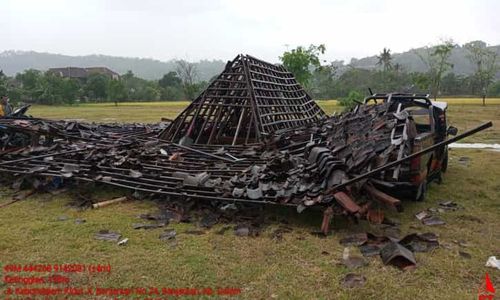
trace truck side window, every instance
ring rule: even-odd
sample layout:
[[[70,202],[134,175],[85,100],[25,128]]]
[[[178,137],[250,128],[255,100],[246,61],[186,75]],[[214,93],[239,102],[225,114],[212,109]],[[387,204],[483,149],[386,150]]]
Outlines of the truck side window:
[[[412,116],[416,126],[417,132],[418,133],[431,132],[432,130],[432,124],[433,124],[429,110],[429,109],[421,107],[415,106],[411,107],[407,107],[405,110]]]

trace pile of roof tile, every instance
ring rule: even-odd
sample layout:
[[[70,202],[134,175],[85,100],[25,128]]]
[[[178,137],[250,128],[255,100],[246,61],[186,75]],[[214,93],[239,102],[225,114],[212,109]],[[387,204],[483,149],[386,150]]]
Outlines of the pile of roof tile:
[[[310,206],[317,204],[327,205],[336,203],[334,194],[326,192],[355,175],[363,173],[392,159],[397,159],[399,148],[391,143],[391,131],[399,124],[409,121],[388,111],[387,105],[371,106],[360,106],[354,111],[327,118],[316,124],[274,136],[262,144],[250,147],[240,146],[195,145],[185,146],[160,140],[152,136],[159,127],[122,126],[120,132],[113,126],[104,127],[73,123],[55,123],[29,120],[13,121],[7,125],[9,130],[28,131],[41,137],[37,139],[38,145],[32,145],[1,155],[0,171],[13,173],[22,176],[47,176],[98,182],[145,192],[197,199]],[[349,193],[360,193],[362,187],[368,184],[369,180],[349,188]],[[403,147],[406,152],[410,147]]]
[[[413,117],[400,103],[387,101],[374,105],[363,104],[348,112],[328,117],[303,89],[291,74],[282,67],[270,64],[247,55],[238,55],[212,83],[171,124],[143,125],[132,124],[114,125],[100,125],[26,118],[0,119],[0,172],[12,174],[19,178],[44,178],[36,181],[38,189],[56,179],[61,182],[76,180],[111,185],[146,193],[169,196],[182,201],[199,200],[217,202],[237,202],[296,206],[299,212],[307,207],[320,205],[328,208],[325,212],[326,219],[335,213],[345,213],[359,217],[363,216],[376,221],[384,218],[369,209],[375,202],[401,209],[401,201],[379,190],[396,182],[410,182],[409,163],[399,164],[359,181],[351,182],[353,178],[411,154],[417,131]]]

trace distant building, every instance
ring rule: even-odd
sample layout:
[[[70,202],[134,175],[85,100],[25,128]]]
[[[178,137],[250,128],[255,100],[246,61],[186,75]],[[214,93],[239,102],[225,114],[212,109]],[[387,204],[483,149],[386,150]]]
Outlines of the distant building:
[[[113,71],[108,68],[104,67],[87,67],[89,68],[85,68],[85,69],[89,75],[92,74],[101,74],[109,76],[111,79],[118,80],[119,78],[119,74]]]
[[[86,69],[85,68],[73,67],[66,67],[62,68],[51,68],[47,71],[49,72],[62,77],[68,78],[83,79],[88,77],[88,73]]]
[[[47,71],[49,72],[62,77],[78,79],[85,79],[93,74],[100,74],[105,75],[112,79],[119,80],[119,74],[105,67],[90,67],[86,68],[74,67],[64,67],[62,68],[51,68]]]

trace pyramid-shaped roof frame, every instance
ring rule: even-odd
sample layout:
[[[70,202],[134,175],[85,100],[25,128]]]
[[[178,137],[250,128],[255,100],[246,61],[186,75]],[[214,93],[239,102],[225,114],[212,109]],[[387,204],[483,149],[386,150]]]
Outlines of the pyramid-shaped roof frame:
[[[283,66],[271,64],[248,55],[238,55],[234,60],[228,62],[223,72],[183,111],[176,118],[160,135],[161,139],[173,142],[178,142],[186,139],[195,144],[236,145],[253,144],[262,142],[265,137],[295,129],[317,121],[325,117],[325,113],[299,84],[291,73],[286,70]]]

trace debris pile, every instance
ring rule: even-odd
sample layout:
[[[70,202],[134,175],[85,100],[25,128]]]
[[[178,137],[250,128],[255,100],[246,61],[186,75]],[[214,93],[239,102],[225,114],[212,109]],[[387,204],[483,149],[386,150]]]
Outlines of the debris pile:
[[[135,124],[92,124],[73,121],[59,121],[21,117],[19,118],[4,118],[0,119],[0,155],[11,152],[15,153],[20,150],[25,151],[30,146],[36,148],[41,152],[45,150],[40,147],[47,147],[54,146],[55,144],[76,142],[81,143],[91,143],[95,145],[117,145],[128,143],[127,138],[140,137],[144,138],[156,136],[166,126],[165,122],[153,125]]]
[[[419,141],[424,137],[429,138],[433,129],[414,122],[420,116],[434,119],[433,105],[425,95],[389,94],[385,95],[375,94],[371,99],[384,101],[374,104],[360,104],[351,111],[328,117],[283,67],[271,65],[250,56],[239,55],[205,91],[170,124],[146,125],[98,125],[24,118],[0,119],[0,172],[13,174],[19,187],[30,183],[35,191],[64,185],[68,181],[79,181],[111,185],[139,192],[166,196],[183,201],[197,200],[219,203],[251,203],[296,206],[298,213],[311,206],[321,206],[325,208],[322,230],[326,233],[332,216],[341,214],[380,223],[385,219],[378,206],[388,206],[400,211],[402,206],[396,191],[418,189],[417,194],[425,192],[427,171],[423,171],[418,158],[437,149],[445,149],[447,144],[491,126],[491,122],[446,141],[446,131],[432,138],[432,147],[425,148]],[[446,126],[444,115],[437,120]],[[441,156],[446,152],[440,151],[432,155]]]
[[[161,140],[152,136],[153,129],[141,127],[124,127],[122,131],[110,129],[93,131],[82,125],[60,126],[53,133],[44,126],[26,126],[40,121],[12,121],[8,128],[14,132],[25,132],[27,127],[44,138],[38,138],[38,144],[3,152],[0,163],[0,171],[14,174],[19,177],[56,178],[63,180],[73,179],[108,184],[143,192],[172,196],[184,199],[198,199],[208,201],[267,203],[298,206],[299,211],[314,205],[332,206],[335,213],[348,214],[359,217],[368,215],[371,206],[380,203],[400,209],[401,204],[399,200],[379,190],[375,186],[386,186],[396,181],[409,181],[408,164],[401,164],[346,186],[352,178],[379,168],[410,154],[415,131],[412,119],[408,114],[393,112],[390,102],[377,105],[361,105],[352,111],[325,119],[320,122],[272,137],[265,143],[253,146],[229,145],[197,145],[187,146]],[[399,134],[401,138],[394,137],[402,124],[405,129]],[[381,218],[372,213],[372,219]]]

